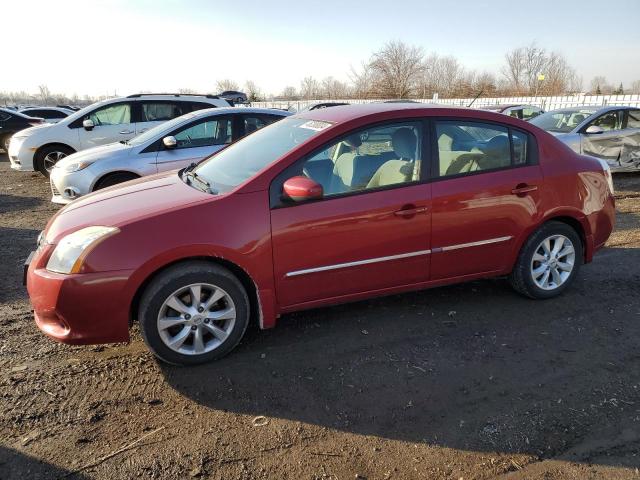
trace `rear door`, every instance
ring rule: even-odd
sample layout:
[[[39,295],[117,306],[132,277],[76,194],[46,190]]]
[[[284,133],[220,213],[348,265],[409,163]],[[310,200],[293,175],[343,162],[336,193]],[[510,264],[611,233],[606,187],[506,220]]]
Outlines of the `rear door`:
[[[424,148],[422,122],[398,121],[384,126],[366,128],[331,142],[319,151],[301,159],[282,173],[271,185],[271,215],[273,256],[277,298],[283,308],[320,300],[338,299],[344,296],[387,289],[427,281],[429,276],[430,184],[422,182],[421,169]],[[303,203],[282,200],[282,185],[288,178],[304,174],[324,186],[324,196],[320,200]],[[345,151],[333,162],[334,152],[338,149]],[[393,146],[393,138],[404,137]]]
[[[159,151],[157,158],[157,171],[162,171],[182,168],[199,161],[223,148],[234,140],[233,115],[216,115],[199,119],[185,126],[181,127],[170,134],[174,136],[177,142],[176,148],[165,148],[161,138],[156,144]]]
[[[463,277],[469,275],[502,271],[506,268],[516,241],[524,230],[538,223],[540,215],[539,209],[542,174],[537,162],[537,150],[533,137],[524,132],[496,123],[449,119],[435,119],[433,126],[433,136],[438,139],[443,135],[450,135],[461,130],[465,132],[464,141],[436,142],[433,150],[432,179],[432,235],[431,276],[433,280]],[[450,150],[450,145],[464,145],[464,150]],[[475,145],[469,145],[467,135],[475,138]]]
[[[78,129],[79,141],[81,149],[85,149],[105,144],[128,140],[135,136],[136,127],[133,115],[133,104],[129,101],[122,101],[99,107],[76,121],[70,126]],[[82,125],[83,120],[92,120],[94,127],[90,130],[85,129]]]

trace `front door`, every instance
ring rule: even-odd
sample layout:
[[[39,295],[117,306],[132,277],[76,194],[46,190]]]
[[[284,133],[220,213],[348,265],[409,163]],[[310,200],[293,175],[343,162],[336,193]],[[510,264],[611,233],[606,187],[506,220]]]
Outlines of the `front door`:
[[[592,121],[581,130],[581,146],[583,154],[601,158],[613,163],[618,161],[622,152],[622,144],[624,111],[620,110],[614,110],[602,114]],[[605,130],[601,133],[591,134],[585,132],[591,126],[597,126]]]
[[[537,166],[534,141],[527,133],[496,124],[451,120],[435,120],[435,137],[458,135],[452,142],[439,141],[432,175],[434,179],[432,187],[432,237],[431,276],[433,280],[461,277],[504,270],[514,248],[514,243],[521,233],[539,221],[539,203],[542,178],[541,169]],[[451,150],[450,145],[464,145],[464,150]],[[469,143],[469,137],[473,137],[474,143]]]
[[[429,279],[430,184],[422,182],[421,161],[424,148],[421,122],[396,122],[388,125],[373,127],[342,137],[293,165],[271,184],[275,198],[280,198],[283,181],[301,173],[323,185],[324,195],[321,200],[298,204],[285,200],[272,203],[271,217],[274,270],[277,298],[281,307],[289,307],[325,299],[337,300],[347,295],[376,291],[425,281]],[[336,150],[343,152],[335,157]]]
[[[233,124],[232,117],[219,115],[200,119],[171,133],[177,141],[177,145],[169,150],[160,140],[159,145],[160,150],[157,157],[157,167],[159,172],[169,170],[182,168],[197,162],[221,149],[233,140]]]
[[[83,120],[87,119],[92,121],[94,126],[91,130],[87,130],[80,125],[78,129],[81,149],[85,149],[105,144],[128,140],[132,138],[136,135],[136,127],[132,115],[132,106],[131,102],[120,102],[111,104],[98,108],[84,117]]]

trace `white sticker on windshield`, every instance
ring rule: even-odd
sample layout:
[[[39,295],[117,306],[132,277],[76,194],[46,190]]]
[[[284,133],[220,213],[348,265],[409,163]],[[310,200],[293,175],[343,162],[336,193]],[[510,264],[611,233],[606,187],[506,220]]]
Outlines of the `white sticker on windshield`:
[[[304,128],[316,131],[320,131],[332,125],[330,122],[320,121],[315,120],[311,120],[299,126],[300,128]]]

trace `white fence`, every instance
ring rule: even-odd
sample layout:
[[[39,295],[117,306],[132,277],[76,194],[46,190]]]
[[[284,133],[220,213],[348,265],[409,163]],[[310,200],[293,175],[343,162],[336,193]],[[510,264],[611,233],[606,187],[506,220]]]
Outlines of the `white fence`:
[[[583,95],[536,97],[514,97],[488,98],[484,97],[475,99],[471,98],[457,99],[440,99],[436,97],[431,99],[415,99],[414,101],[425,103],[432,103],[450,106],[470,106],[477,108],[493,105],[504,104],[519,104],[536,105],[547,111],[562,108],[578,106],[598,106],[615,105],[640,107],[640,94],[631,94],[629,95]],[[310,105],[322,102],[343,102],[353,104],[359,104],[385,101],[378,99],[374,100],[356,99],[316,99],[312,100],[253,102],[252,106],[256,107],[290,109],[298,111]]]

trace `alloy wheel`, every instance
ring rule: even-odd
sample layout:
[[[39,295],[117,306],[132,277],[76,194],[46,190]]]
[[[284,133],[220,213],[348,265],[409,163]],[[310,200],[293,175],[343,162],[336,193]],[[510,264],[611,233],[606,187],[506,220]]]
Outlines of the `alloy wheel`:
[[[43,160],[45,169],[50,172],[56,163],[63,158],[67,156],[67,154],[63,152],[59,151],[52,151],[45,156]]]
[[[196,283],[181,288],[172,293],[163,303],[159,311],[157,319],[157,326],[160,337],[164,344],[172,350],[179,353],[189,355],[201,355],[212,351],[219,347],[231,333],[236,321],[236,311],[234,303],[230,295],[220,287],[205,283]]]
[[[575,248],[571,240],[565,236],[557,234],[545,238],[538,246],[535,250],[531,263],[530,270],[534,283],[540,288],[548,291],[557,289],[567,281],[573,271],[575,263]]]

